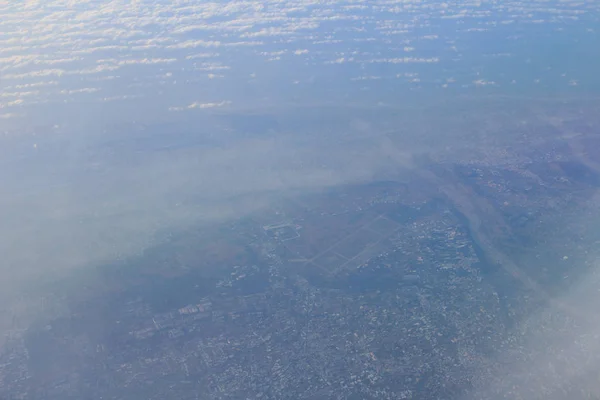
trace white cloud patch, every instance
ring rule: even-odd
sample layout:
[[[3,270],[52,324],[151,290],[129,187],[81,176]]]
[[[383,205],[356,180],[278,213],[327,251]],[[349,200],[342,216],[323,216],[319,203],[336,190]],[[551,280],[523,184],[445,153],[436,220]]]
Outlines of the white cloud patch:
[[[188,55],[184,58],[187,60],[203,59],[208,58],[214,58],[219,56],[219,53],[197,53],[195,54]]]
[[[233,103],[226,100],[219,102],[194,102],[184,107],[170,107],[168,111],[179,111],[195,109],[206,109],[224,107]]]
[[[121,95],[119,96],[110,96],[102,98],[103,103],[104,102],[109,102],[118,101],[129,100],[138,99],[144,97],[141,95]]]
[[[15,85],[14,88],[17,89],[24,89],[41,87],[50,86],[55,86],[59,84],[59,82],[57,81],[39,81],[41,82],[36,82],[27,84],[23,84]]]
[[[79,94],[86,93],[94,93],[100,91],[100,89],[98,88],[77,88],[79,89],[66,90],[62,90],[58,93],[65,95]]]
[[[139,59],[123,60],[118,62],[118,65],[134,65],[139,64],[143,65],[162,64],[169,64],[174,63],[178,60],[175,58],[145,58],[143,59]]]
[[[440,62],[440,58],[438,57],[423,58],[415,57],[401,57],[397,58],[380,58],[366,61],[372,63],[389,63],[393,64],[424,63],[436,63]]]

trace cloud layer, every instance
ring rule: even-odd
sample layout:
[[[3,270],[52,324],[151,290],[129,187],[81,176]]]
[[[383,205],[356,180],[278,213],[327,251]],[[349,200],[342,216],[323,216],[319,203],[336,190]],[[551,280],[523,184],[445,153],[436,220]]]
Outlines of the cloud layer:
[[[485,66],[473,71],[452,72],[462,60],[500,55],[507,59],[524,56],[510,52],[497,53],[471,47],[479,40],[487,40],[485,35],[491,32],[503,42],[518,43],[531,27],[543,25],[548,32],[568,31],[576,24],[580,36],[596,37],[600,5],[594,1],[463,1],[452,3],[421,1],[331,1],[317,4],[309,0],[255,2],[251,1],[228,1],[220,4],[185,0],[165,2],[153,0],[95,2],[90,0],[73,3],[62,0],[31,0],[23,4],[16,2],[1,2],[0,8],[0,88],[5,94],[0,102],[4,117],[27,114],[27,105],[60,104],[66,94],[71,101],[99,102],[135,100],[165,92],[166,85],[202,84],[220,77],[222,83],[210,83],[226,87],[231,76],[249,76],[268,63],[281,62],[304,66],[317,75],[330,69],[351,66],[354,76],[339,75],[339,79],[355,82],[361,81],[361,70],[385,80],[399,80],[417,89],[429,84],[437,88],[502,87],[517,84],[546,84],[552,76],[525,77],[512,64],[501,81]],[[230,98],[215,98],[212,92],[188,101],[202,104],[236,100],[236,90],[227,92]],[[285,67],[288,73],[267,77],[297,83],[309,82],[308,77],[294,72],[294,68]],[[556,71],[556,79],[572,89],[581,79],[568,71]],[[105,85],[93,93],[88,90],[98,78],[116,80],[119,85]],[[421,64],[441,64],[434,74],[422,69]],[[133,76],[149,81],[143,92]],[[161,83],[155,77],[164,71],[172,74]],[[406,73],[418,74],[420,79],[404,79]],[[536,61],[537,54],[532,55],[521,63]],[[515,36],[513,26],[519,25],[521,34]],[[164,105],[165,109],[180,107],[176,104]]]

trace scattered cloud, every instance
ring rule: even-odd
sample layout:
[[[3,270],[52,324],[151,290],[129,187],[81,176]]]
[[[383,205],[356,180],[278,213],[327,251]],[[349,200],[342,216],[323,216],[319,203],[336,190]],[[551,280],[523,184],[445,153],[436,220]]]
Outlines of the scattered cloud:
[[[361,77],[356,77],[349,79],[352,81],[357,81],[374,80],[379,80],[383,78],[380,76],[359,76]]]
[[[219,56],[219,53],[197,53],[195,54],[188,55],[184,58],[187,60],[201,59],[210,58],[214,58]]]
[[[221,74],[215,74],[211,73],[206,76],[210,79],[224,78],[225,76]]]
[[[380,58],[366,61],[372,63],[389,63],[393,64],[412,63],[436,63],[440,62],[440,58],[438,57],[425,58],[413,57],[401,57],[397,58]]]
[[[15,118],[20,116],[19,114],[13,113],[0,113],[0,119],[10,119]]]
[[[151,58],[153,59],[143,58],[145,59],[141,59],[123,60],[118,62],[118,65],[129,65],[142,64],[146,65],[157,64],[168,64],[176,62],[178,60],[175,58]]]
[[[194,102],[184,107],[171,107],[170,106],[169,111],[180,111],[194,109],[205,109],[222,107],[230,105],[233,102],[229,101],[222,101],[220,102],[207,102],[203,103],[199,102]]]
[[[102,98],[103,103],[104,102],[109,102],[126,100],[130,100],[137,99],[142,97],[144,96],[138,95],[121,95],[119,96],[111,96]]]
[[[477,80],[473,81],[473,84],[476,86],[485,86],[496,85],[496,82],[488,80],[482,79]]]
[[[57,81],[39,81],[41,82],[37,82],[26,84],[15,85],[14,88],[17,89],[26,89],[39,87],[50,86],[55,86],[59,84],[59,82]]]
[[[62,90],[58,93],[65,95],[68,95],[84,93],[94,93],[100,91],[100,89],[98,88],[77,88],[79,89],[66,90]]]
[[[29,91],[34,87],[40,90],[39,95],[52,102],[53,86],[59,86],[61,90],[73,90],[73,77],[80,77],[82,90],[91,79],[116,79],[121,69],[147,65],[148,76],[157,76],[157,69],[169,66],[183,72],[208,71],[210,79],[223,77],[215,71],[243,68],[247,59],[252,65],[252,56],[261,56],[259,62],[282,61],[285,55],[310,55],[315,66],[348,64],[357,68],[368,68],[369,64],[453,63],[462,59],[462,38],[497,29],[507,24],[532,25],[549,24],[557,30],[586,15],[590,23],[599,21],[600,3],[589,0],[567,0],[550,4],[544,1],[525,2],[514,0],[499,2],[488,0],[473,1],[464,0],[454,4],[399,0],[355,0],[352,4],[339,0],[316,4],[311,0],[284,2],[269,0],[265,2],[230,0],[218,4],[207,2],[138,0],[131,2],[107,0],[99,8],[94,0],[80,0],[77,8],[68,8],[64,0],[29,0],[24,5],[20,2],[0,2],[0,76],[9,91]],[[444,43],[444,50],[433,55],[430,44],[414,45],[425,41]],[[477,57],[513,57],[508,53],[496,53]],[[355,71],[356,75],[376,75],[378,71]],[[127,88],[140,83],[129,80],[120,86]],[[467,78],[460,84],[474,85],[472,76]],[[215,62],[197,65],[196,61],[209,59]],[[505,40],[520,39],[522,35],[507,36]],[[400,57],[397,53],[411,53],[411,57]],[[453,23],[454,29],[438,29]],[[448,46],[455,51],[448,59]],[[24,103],[42,101],[33,97]],[[391,52],[382,52],[376,49],[389,48]],[[288,82],[301,77],[289,76]],[[596,32],[592,27],[585,32]],[[364,42],[374,46],[361,46]]]

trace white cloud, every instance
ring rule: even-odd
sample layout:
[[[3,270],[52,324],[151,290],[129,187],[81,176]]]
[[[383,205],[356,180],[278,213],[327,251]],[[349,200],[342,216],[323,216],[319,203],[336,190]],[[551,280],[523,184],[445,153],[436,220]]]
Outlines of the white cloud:
[[[477,86],[485,86],[496,85],[496,82],[488,80],[482,79],[477,80],[473,81],[473,84]]]
[[[211,74],[213,73],[209,74],[206,76],[210,79],[224,78],[225,76],[221,74]]]
[[[62,90],[58,93],[65,95],[68,95],[84,93],[94,93],[100,91],[100,89],[98,88],[79,88],[77,89],[66,90]]]
[[[390,63],[394,64],[411,63],[437,63],[441,60],[437,57],[424,58],[416,57],[401,57],[397,58],[393,58],[373,59],[366,62],[373,63]]]
[[[201,108],[199,109],[210,108],[221,107],[226,106],[231,104],[231,101],[221,101],[221,102],[214,103],[216,102],[210,103],[201,103],[195,102],[191,104],[187,107],[188,109]]]
[[[188,55],[185,57],[185,59],[190,60],[199,59],[210,58],[214,58],[219,56],[219,53],[198,53],[194,54]]]
[[[120,67],[121,66],[111,65],[99,65],[95,67],[94,67],[77,70],[70,72],[70,74],[75,74],[84,75],[95,74],[103,72],[115,71],[119,69]]]
[[[67,71],[63,69],[45,69],[41,70],[38,70],[22,73],[7,74],[2,77],[8,80],[13,79],[17,80],[25,78],[34,77],[58,76],[64,75]]]
[[[24,62],[35,60],[39,57],[39,56],[35,54],[33,55],[15,55],[7,57],[4,57],[0,58],[0,65],[5,64],[20,64]]]
[[[0,103],[0,109],[17,106],[24,104],[24,100],[22,99],[17,99],[15,100],[9,101],[4,103]]]
[[[13,113],[0,113],[0,119],[9,119],[18,117],[22,116],[21,114]]]
[[[33,88],[38,87],[50,86],[54,86],[58,85],[58,81],[39,81],[41,82],[36,82],[28,84],[23,84],[15,85],[14,88],[17,89]]]
[[[194,40],[190,40],[182,42],[166,46],[167,49],[187,49],[201,47],[219,47],[223,44],[219,41],[214,41]]]
[[[198,65],[194,64],[194,70],[201,71],[213,71],[230,70],[231,68],[230,66],[222,65],[218,62],[205,62]]]
[[[349,79],[352,81],[357,81],[374,80],[379,80],[383,78],[380,76],[359,76],[361,77],[356,77]]]
[[[111,96],[102,98],[103,103],[104,102],[111,102],[116,101],[129,100],[141,98],[144,96],[140,95],[121,95],[119,96]]]
[[[66,64],[71,63],[82,60],[82,57],[68,57],[70,58],[54,59],[37,59],[33,61],[34,64],[41,65],[49,65]]]
[[[178,60],[175,58],[155,58],[147,59],[149,58],[146,58],[142,59],[138,59],[122,60],[118,62],[118,65],[130,65],[141,64],[145,65],[160,64],[168,64],[176,62]]]
[[[199,102],[194,102],[184,107],[170,107],[169,110],[172,111],[182,111],[188,109],[205,109],[223,107],[231,104],[233,102],[229,101],[223,101],[219,102],[207,102],[203,103]]]
[[[5,92],[0,92],[0,97],[17,97],[17,98],[30,96],[34,96],[40,93],[38,92],[40,91],[31,91],[13,92],[3,91]]]

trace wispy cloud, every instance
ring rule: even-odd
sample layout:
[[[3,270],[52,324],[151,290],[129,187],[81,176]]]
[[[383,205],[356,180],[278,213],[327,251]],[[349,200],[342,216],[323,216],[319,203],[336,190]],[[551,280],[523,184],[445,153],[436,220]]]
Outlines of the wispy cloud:
[[[222,101],[220,102],[193,102],[187,106],[181,107],[170,107],[168,111],[179,111],[195,109],[206,109],[222,107],[229,105],[233,102],[229,101]]]

